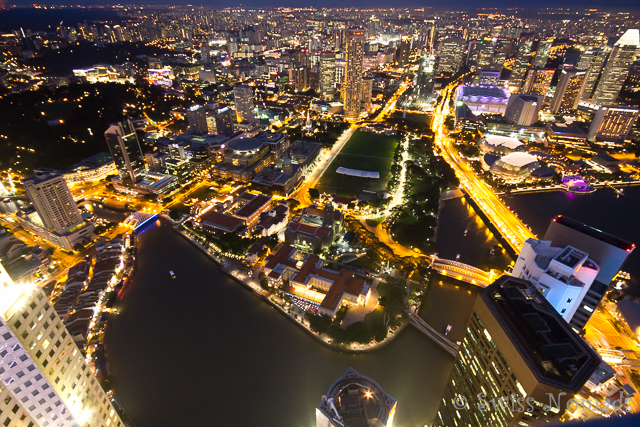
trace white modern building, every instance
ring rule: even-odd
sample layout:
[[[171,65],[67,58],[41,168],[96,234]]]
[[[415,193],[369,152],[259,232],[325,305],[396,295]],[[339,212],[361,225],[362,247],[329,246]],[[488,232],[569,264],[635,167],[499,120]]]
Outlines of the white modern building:
[[[496,177],[501,179],[507,183],[519,183],[526,179],[533,171],[539,167],[539,163],[537,158],[530,154],[522,152],[513,152],[502,157],[493,163],[490,168],[490,172]]]
[[[516,138],[490,134],[487,134],[478,141],[478,147],[483,152],[487,152],[499,155],[505,155],[514,152],[527,152],[528,150],[527,146],[521,142]]]
[[[31,284],[14,284],[0,263],[0,401],[1,425],[7,427],[120,427],[124,425],[115,410],[110,400],[85,362],[84,358],[42,290]]]
[[[567,246],[563,248],[551,246],[551,241],[530,238],[524,243],[513,270],[513,276],[531,281],[536,287],[566,321],[570,322],[590,288],[600,270],[599,266],[584,252],[571,246]]]

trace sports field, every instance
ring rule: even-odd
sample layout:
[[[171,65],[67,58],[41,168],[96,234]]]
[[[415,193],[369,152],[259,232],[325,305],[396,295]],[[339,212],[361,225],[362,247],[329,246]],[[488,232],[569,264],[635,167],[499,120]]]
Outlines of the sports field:
[[[357,196],[361,190],[382,191],[386,189],[394,151],[398,143],[394,137],[383,136],[361,131],[356,131],[336,158],[325,172],[317,185],[318,191],[348,197]],[[376,171],[380,173],[380,179],[370,179],[348,176],[335,173],[339,167],[368,171]]]

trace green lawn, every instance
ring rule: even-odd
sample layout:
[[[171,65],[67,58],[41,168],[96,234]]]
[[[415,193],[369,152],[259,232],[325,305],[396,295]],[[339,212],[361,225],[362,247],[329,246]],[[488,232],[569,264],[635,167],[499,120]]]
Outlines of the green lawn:
[[[207,200],[217,196],[218,192],[208,189],[210,188],[206,186],[202,186],[188,195],[188,198],[195,198],[201,200]]]
[[[345,145],[341,152],[345,154],[355,154],[365,156],[392,158],[395,150],[398,143],[394,137],[381,135],[373,133],[361,131],[356,131]]]
[[[385,190],[388,181],[390,177],[390,168],[392,164],[392,159],[379,158],[375,157],[365,157],[357,155],[345,154],[340,154],[332,163],[322,176],[317,187],[320,192],[335,193],[342,196],[356,196],[361,190],[380,191]],[[349,176],[335,173],[339,167],[369,171],[377,171],[381,174],[379,179],[369,179]]]

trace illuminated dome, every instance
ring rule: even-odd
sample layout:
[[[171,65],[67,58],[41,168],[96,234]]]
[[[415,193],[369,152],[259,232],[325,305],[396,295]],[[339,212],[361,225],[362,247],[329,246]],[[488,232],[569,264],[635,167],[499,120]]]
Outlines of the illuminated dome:
[[[517,183],[522,181],[528,177],[533,171],[539,167],[539,163],[536,157],[528,153],[514,152],[505,156],[494,162],[490,169],[491,173],[495,176],[502,179],[506,182],[511,183]]]
[[[236,152],[244,152],[253,151],[257,150],[263,146],[263,142],[257,139],[253,138],[245,138],[243,139],[239,139],[233,140],[227,144],[228,148]]]

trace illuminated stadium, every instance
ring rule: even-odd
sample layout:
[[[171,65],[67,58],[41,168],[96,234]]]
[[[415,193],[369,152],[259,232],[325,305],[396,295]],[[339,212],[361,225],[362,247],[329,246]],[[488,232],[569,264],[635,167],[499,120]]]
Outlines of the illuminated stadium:
[[[456,101],[463,102],[468,106],[470,110],[476,113],[504,114],[506,109],[510,94],[506,89],[490,85],[463,85],[458,87],[456,95]]]
[[[228,143],[228,148],[238,153],[255,151],[261,148],[264,142],[254,138],[245,138],[243,139],[235,139]]]
[[[490,171],[494,176],[503,180],[508,183],[519,183],[526,179],[533,171],[539,167],[539,163],[536,157],[527,153],[514,152],[505,156],[494,162],[490,169]]]

